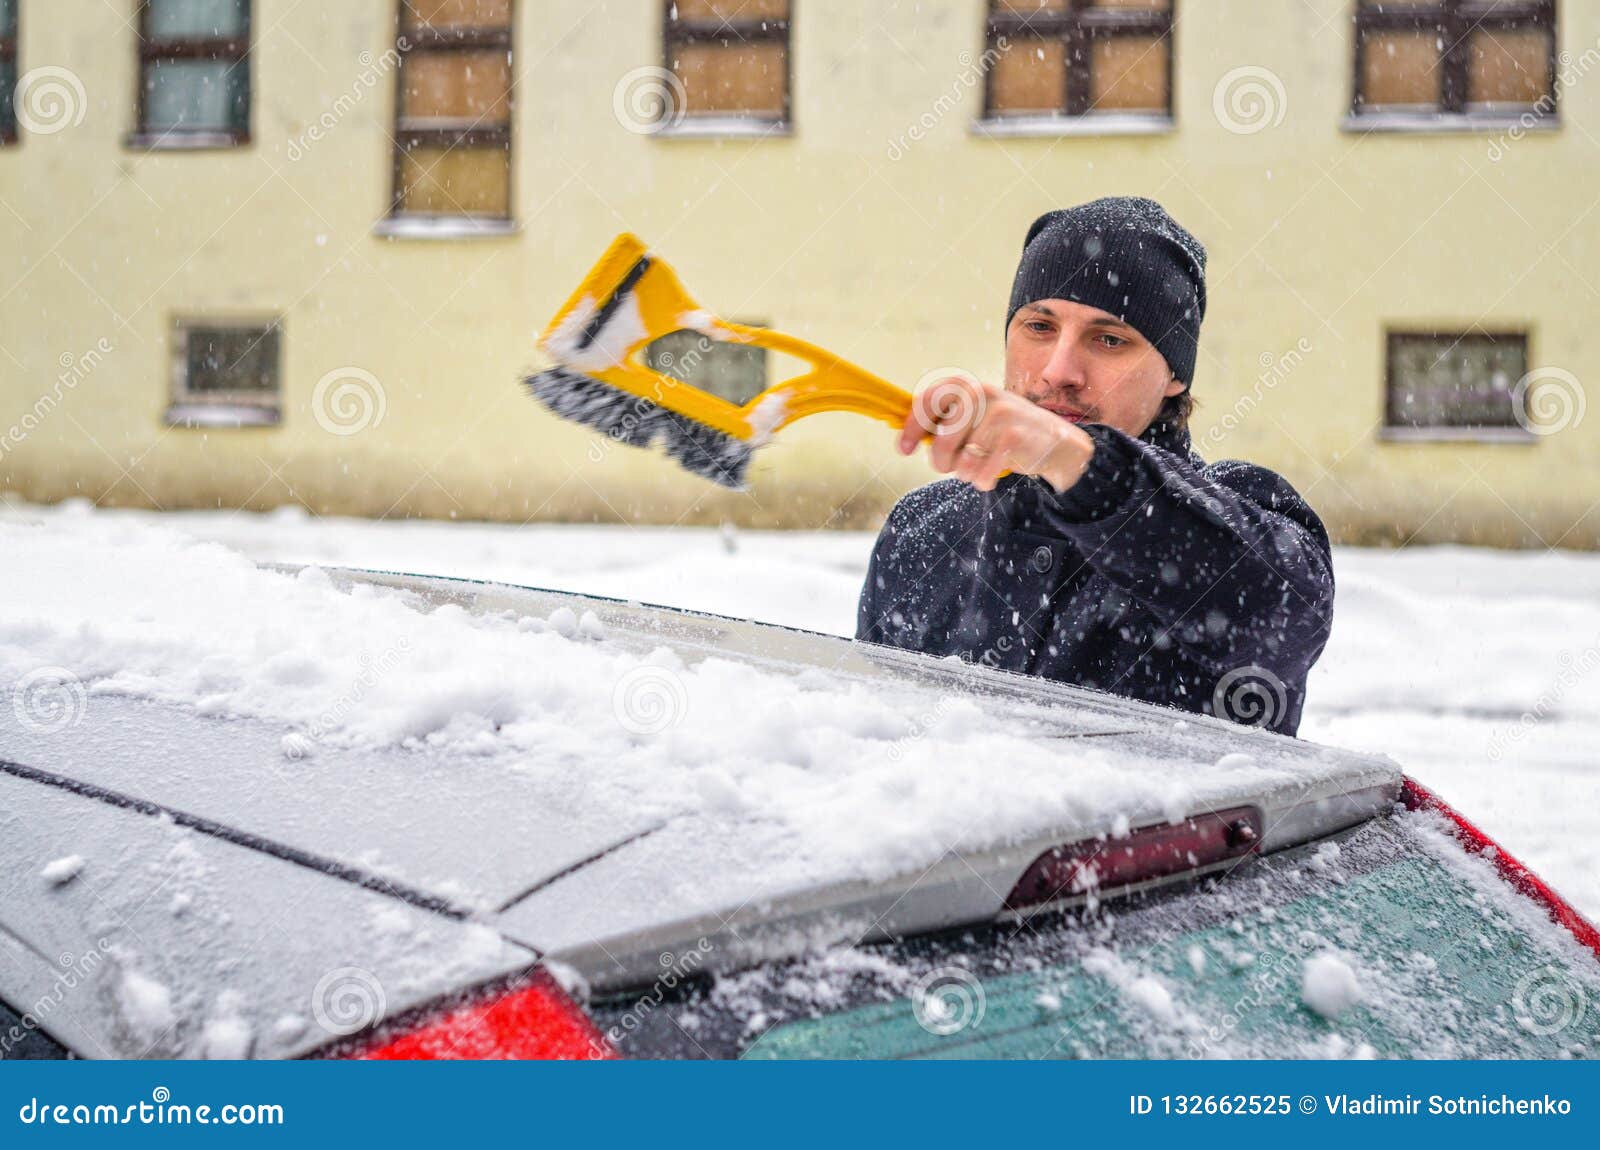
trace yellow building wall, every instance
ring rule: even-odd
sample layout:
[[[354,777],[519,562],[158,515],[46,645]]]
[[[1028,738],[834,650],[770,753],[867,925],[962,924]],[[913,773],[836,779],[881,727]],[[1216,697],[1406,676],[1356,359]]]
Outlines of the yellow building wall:
[[[533,337],[618,230],[643,235],[713,311],[799,333],[907,386],[942,365],[1000,378],[1004,307],[1026,225],[1041,212],[1111,193],[1155,196],[1209,247],[1208,304],[1196,383],[1195,439],[1207,458],[1246,457],[1284,472],[1343,539],[1600,544],[1600,412],[1527,445],[1381,442],[1385,326],[1526,328],[1532,367],[1559,367],[1584,382],[1600,379],[1599,56],[1564,89],[1558,132],[1363,135],[1342,130],[1351,72],[1350,3],[1179,0],[1174,131],[1160,135],[988,140],[970,130],[981,110],[982,0],[922,0],[917,5],[797,0],[792,45],[794,134],[770,139],[675,140],[627,131],[614,109],[614,91],[631,69],[660,63],[661,5],[654,0],[524,0],[516,6],[515,235],[456,240],[384,238],[373,231],[390,197],[393,4],[256,0],[252,144],[233,151],[128,150],[136,78],[135,33],[105,0],[23,1],[19,70],[64,67],[82,84],[81,119],[0,153],[0,485],[31,499],[184,507],[305,505],[315,511],[369,515],[873,526],[901,492],[936,477],[923,462],[897,458],[888,429],[848,416],[821,417],[793,426],[759,454],[751,491],[733,494],[548,415],[522,392],[518,377],[537,362]],[[268,429],[200,430],[165,426],[174,316],[282,314],[284,422]],[[317,381],[348,368],[370,373],[382,389],[383,418],[352,436],[329,433],[311,411]],[[1561,46],[1573,62],[1600,43],[1600,4],[1561,3]],[[1265,83],[1266,122],[1255,132],[1230,129],[1227,96],[1252,78]],[[313,141],[306,133],[344,97],[332,125]],[[33,411],[20,439],[5,428]]]

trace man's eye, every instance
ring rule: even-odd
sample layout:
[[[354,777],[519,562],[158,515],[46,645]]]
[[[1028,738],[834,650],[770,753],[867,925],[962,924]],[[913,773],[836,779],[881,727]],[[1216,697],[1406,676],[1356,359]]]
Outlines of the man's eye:
[[[1106,346],[1114,348],[1124,346],[1128,341],[1121,337],[1110,333],[1101,333],[1097,338],[1107,342]]]
[[[1036,321],[1028,321],[1026,326],[1031,330],[1040,334],[1047,334],[1050,330],[1050,325],[1044,321],[1034,320]]]

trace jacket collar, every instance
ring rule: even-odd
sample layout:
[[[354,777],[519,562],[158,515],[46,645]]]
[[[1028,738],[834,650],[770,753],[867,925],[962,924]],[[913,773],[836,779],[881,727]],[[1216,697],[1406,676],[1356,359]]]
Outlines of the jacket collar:
[[[1138,438],[1183,457],[1188,457],[1192,451],[1191,438],[1187,427],[1175,427],[1158,418]]]

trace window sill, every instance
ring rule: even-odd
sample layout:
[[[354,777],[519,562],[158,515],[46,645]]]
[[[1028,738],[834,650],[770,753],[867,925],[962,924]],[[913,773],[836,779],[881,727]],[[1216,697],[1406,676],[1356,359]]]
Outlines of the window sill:
[[[1467,134],[1516,130],[1523,132],[1556,132],[1561,127],[1557,114],[1541,114],[1530,110],[1518,113],[1481,113],[1377,112],[1346,115],[1340,125],[1341,131],[1360,134],[1379,132],[1430,134]]]
[[[242,404],[210,403],[190,403],[173,403],[165,412],[165,422],[171,426],[194,428],[231,428],[275,426],[281,424],[281,413],[277,408]]]
[[[665,139],[702,139],[788,137],[793,136],[793,125],[787,121],[767,120],[737,116],[702,115],[690,116],[675,124],[666,124],[644,134]]]
[[[1107,114],[1080,116],[1052,115],[995,117],[973,121],[970,128],[972,134],[989,139],[1019,138],[1053,138],[1075,136],[1124,136],[1169,134],[1176,130],[1175,119],[1166,115]]]
[[[182,132],[170,131],[163,133],[131,132],[126,135],[123,142],[126,149],[137,151],[185,151],[230,150],[249,146],[251,140],[247,133],[204,131]]]
[[[1384,427],[1379,430],[1379,441],[1398,443],[1471,443],[1525,445],[1537,443],[1542,437],[1519,426],[1502,428],[1396,427]]]
[[[520,230],[520,225],[513,219],[490,217],[450,216],[396,215],[379,220],[374,226],[374,234],[382,237],[400,239],[444,240],[506,237],[516,235]]]

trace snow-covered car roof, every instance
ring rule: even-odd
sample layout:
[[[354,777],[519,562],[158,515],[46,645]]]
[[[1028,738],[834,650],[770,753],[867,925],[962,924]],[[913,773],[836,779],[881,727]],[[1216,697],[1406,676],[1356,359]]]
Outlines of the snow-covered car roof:
[[[259,568],[231,551],[159,531],[73,533],[4,526],[17,566],[12,593],[0,606],[0,673],[18,704],[0,716],[0,758],[23,770],[6,780],[6,817],[28,821],[41,852],[0,905],[0,922],[39,954],[81,949],[99,937],[92,905],[116,921],[130,872],[163,873],[187,827],[238,849],[274,850],[280,863],[352,881],[443,921],[438,938],[487,924],[512,948],[555,956],[598,985],[639,978],[666,948],[714,935],[718,962],[734,965],[829,936],[874,938],[994,917],[1023,868],[1050,846],[1247,804],[1263,812],[1263,850],[1305,841],[1366,818],[1399,792],[1400,768],[1391,762],[1054,683],[781,628],[636,604],[505,586],[338,570]],[[343,961],[343,936],[295,933],[319,971]],[[140,924],[144,955],[159,953],[185,934],[165,918]],[[44,866],[76,854],[83,868],[64,884],[43,877]],[[483,949],[473,973],[495,973],[524,957]],[[215,951],[261,944],[213,922]],[[38,914],[52,923],[48,939],[28,938]],[[387,943],[396,956],[412,944],[403,930]],[[97,810],[92,834],[72,804]],[[51,797],[23,801],[28,785]]]

